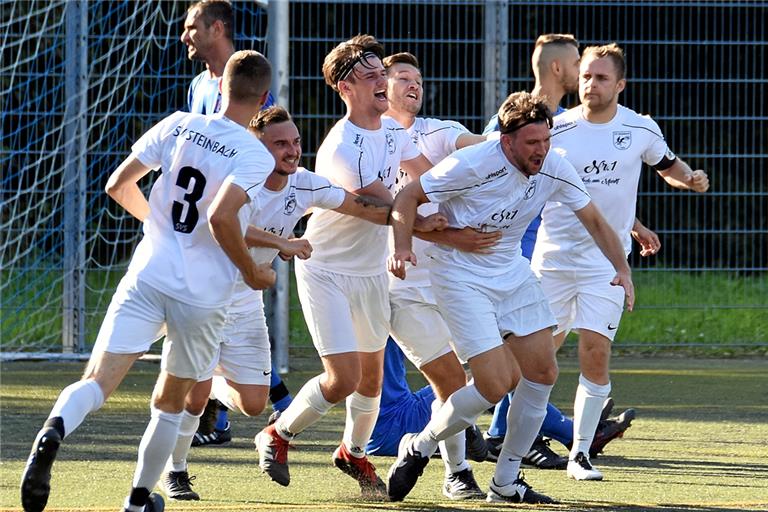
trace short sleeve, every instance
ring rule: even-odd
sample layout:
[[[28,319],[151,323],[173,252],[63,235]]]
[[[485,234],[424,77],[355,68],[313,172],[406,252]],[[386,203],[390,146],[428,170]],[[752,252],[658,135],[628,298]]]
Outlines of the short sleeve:
[[[188,114],[184,112],[178,111],[164,119],[155,125],[138,139],[132,146],[132,153],[141,163],[150,168],[155,169],[160,167],[162,163],[163,149],[163,140],[170,134],[178,129],[178,123]]]
[[[244,190],[248,195],[250,200],[254,200],[256,196],[263,186],[267,176],[271,173],[274,168],[275,163],[274,159],[267,149],[257,140],[254,138],[253,145],[243,157],[237,162],[237,166],[225,180],[224,184],[233,184],[238,186]]]
[[[591,200],[591,198],[578,174],[572,164],[558,155],[558,168],[555,174],[558,187],[557,191],[550,197],[550,201],[559,201],[573,211],[577,211],[585,207]]]
[[[306,170],[303,174],[305,175],[305,183],[300,183],[300,187],[309,189],[312,198],[310,206],[325,209],[334,209],[339,207],[343,202],[346,194],[345,190],[332,184],[327,178],[320,176]]]
[[[647,130],[651,132],[650,140],[648,146],[642,154],[641,159],[647,164],[653,166],[657,164],[666,157],[669,160],[673,160],[676,158],[674,154],[669,148],[657,123],[650,118],[644,116],[649,125]]]
[[[460,195],[480,184],[481,180],[474,169],[462,158],[455,155],[449,156],[425,173],[421,175],[420,180],[423,190],[430,202],[439,203]]]

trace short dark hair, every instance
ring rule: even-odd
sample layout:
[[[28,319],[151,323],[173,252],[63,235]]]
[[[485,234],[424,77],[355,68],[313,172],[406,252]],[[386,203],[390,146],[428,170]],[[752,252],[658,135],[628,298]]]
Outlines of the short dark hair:
[[[613,62],[617,72],[617,76],[619,80],[625,78],[626,70],[625,55],[623,50],[615,43],[599,46],[590,46],[584,49],[582,53],[582,61],[589,55],[593,55],[597,58],[610,58]]]
[[[242,50],[234,53],[226,63],[222,83],[222,92],[227,92],[232,100],[249,102],[260,98],[269,90],[271,81],[271,64],[261,53],[251,50]]]
[[[338,82],[348,78],[357,63],[367,64],[370,57],[384,58],[384,50],[382,45],[373,36],[365,34],[360,34],[348,40],[339,44],[325,57],[322,68],[323,75],[327,84],[333,88],[333,90],[338,92]]]
[[[258,114],[249,121],[248,130],[259,135],[270,125],[290,121],[293,119],[286,109],[281,106],[274,105],[267,108],[260,110]]]
[[[511,93],[503,103],[498,112],[498,119],[501,134],[511,133],[529,124],[541,122],[546,122],[550,129],[553,125],[552,115],[546,104],[546,98],[538,95],[535,96],[525,91]]]
[[[419,62],[417,58],[412,54],[408,52],[401,52],[385,57],[382,61],[383,65],[386,71],[394,64],[402,63],[411,65],[417,68],[420,68]]]
[[[232,41],[233,39],[234,15],[232,6],[230,2],[226,0],[201,0],[194,3],[188,8],[187,13],[195,9],[199,9],[200,15],[207,29],[216,21],[221,21],[225,29],[225,36]]]

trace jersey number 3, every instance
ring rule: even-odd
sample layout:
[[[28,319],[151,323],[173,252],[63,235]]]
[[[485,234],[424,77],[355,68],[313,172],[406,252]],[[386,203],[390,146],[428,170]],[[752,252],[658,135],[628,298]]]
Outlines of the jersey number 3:
[[[174,201],[172,207],[172,213],[173,227],[175,231],[183,233],[191,233],[199,219],[199,214],[196,203],[202,198],[206,183],[206,179],[202,172],[195,168],[187,166],[180,169],[176,184],[187,192],[183,197],[184,202]],[[189,191],[190,183],[194,182],[192,189]]]

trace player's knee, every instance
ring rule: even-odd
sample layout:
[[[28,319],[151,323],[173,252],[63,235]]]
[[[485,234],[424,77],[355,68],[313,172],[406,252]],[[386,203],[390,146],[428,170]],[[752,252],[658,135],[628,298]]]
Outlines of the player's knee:
[[[252,417],[257,416],[263,412],[266,407],[267,401],[267,396],[245,397],[240,396],[240,401],[239,406],[241,411],[244,415]]]
[[[205,395],[199,396],[193,393],[189,393],[185,400],[185,404],[184,408],[192,415],[199,416],[204,410],[206,406],[209,398]]]
[[[555,383],[559,374],[559,369],[556,361],[551,361],[551,362],[537,366],[538,367],[523,372],[527,380],[541,384],[552,385]]]
[[[335,403],[341,402],[358,389],[361,379],[361,375],[359,371],[343,375],[337,375],[327,380],[321,387],[323,392],[324,397],[328,402]]]

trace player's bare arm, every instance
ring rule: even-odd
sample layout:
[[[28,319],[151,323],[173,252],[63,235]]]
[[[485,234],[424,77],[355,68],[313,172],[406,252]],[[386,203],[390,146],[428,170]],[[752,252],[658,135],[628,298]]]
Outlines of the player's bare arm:
[[[414,232],[414,236],[423,240],[452,247],[461,251],[488,254],[502,237],[502,232],[499,230],[488,232],[482,232],[470,227],[460,228],[453,228],[449,227],[442,230],[423,233],[418,233]]]
[[[406,279],[406,262],[417,265],[416,257],[412,250],[412,234],[418,206],[428,201],[419,181],[415,180],[408,184],[398,193],[393,205],[390,224],[392,225],[394,238],[394,251],[387,261],[387,268],[392,274],[401,279]]]
[[[245,240],[242,234],[238,214],[241,207],[248,202],[248,197],[245,191],[237,185],[227,183],[219,190],[210,207],[209,227],[214,238],[241,273],[245,283],[253,289],[265,289],[275,285],[276,275],[269,265],[257,265],[249,255]]]
[[[485,142],[487,139],[486,135],[479,135],[471,133],[462,133],[456,140],[456,149],[459,149],[483,142]]]
[[[631,236],[641,245],[641,257],[649,256],[658,253],[661,247],[660,239],[656,233],[642,224],[642,222],[638,219],[636,217],[631,232]]]
[[[245,239],[247,247],[263,247],[277,249],[282,259],[289,259],[295,256],[301,259],[307,259],[311,256],[312,246],[308,240],[301,238],[284,238],[252,225],[249,225],[246,231]]]
[[[709,188],[709,178],[705,171],[701,170],[692,170],[687,163],[678,157],[670,167],[661,171],[657,171],[662,178],[671,186],[681,189],[691,190],[701,193],[706,192]]]
[[[622,286],[625,291],[626,306],[628,311],[632,311],[634,306],[634,288],[631,276],[631,271],[625,255],[623,246],[618,236],[606,221],[596,206],[591,202],[583,208],[574,212],[577,217],[593,238],[600,249],[612,264],[617,274],[610,283],[615,286]]]
[[[409,160],[402,161],[399,166],[405,171],[412,180],[416,180],[426,171],[433,167],[433,165],[428,158],[421,154],[417,157]]]
[[[143,222],[149,214],[150,209],[148,201],[137,184],[140,179],[148,173],[151,169],[140,162],[136,157],[130,156],[124,160],[110,176],[105,187],[106,193],[132,215],[139,220]]]

